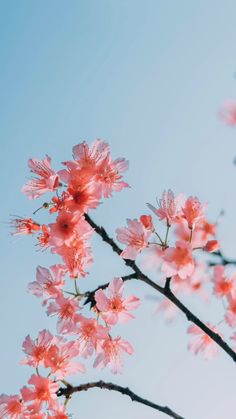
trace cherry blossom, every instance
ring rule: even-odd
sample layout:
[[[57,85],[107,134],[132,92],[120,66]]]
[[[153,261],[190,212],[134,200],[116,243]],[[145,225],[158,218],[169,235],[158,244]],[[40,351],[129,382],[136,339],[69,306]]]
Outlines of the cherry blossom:
[[[110,283],[107,289],[106,293],[101,289],[97,290],[95,294],[96,306],[105,322],[111,325],[118,323],[116,322],[124,323],[135,317],[130,313],[130,309],[131,310],[137,309],[140,304],[140,300],[133,295],[125,299],[123,296],[124,284],[123,280],[120,278],[114,278]]]
[[[158,216],[161,221],[166,219],[166,221],[169,226],[174,222],[178,221],[179,220],[181,215],[182,215],[181,205],[183,200],[182,196],[175,197],[173,192],[169,189],[168,191],[164,191],[162,195],[162,197],[158,202],[158,208],[156,208],[152,205],[151,204],[147,204],[150,209]]]
[[[24,402],[27,403],[35,404],[39,408],[45,403],[52,407],[55,403],[57,398],[56,392],[59,388],[58,383],[52,381],[48,378],[46,378],[36,375],[32,375],[28,382],[30,385],[30,387],[24,386],[21,391],[22,397]]]
[[[192,274],[194,270],[194,261],[192,255],[192,248],[190,243],[183,241],[176,241],[176,247],[170,247],[165,250],[164,249],[163,258],[162,270],[166,275],[168,277],[178,274],[181,279],[184,279]]]
[[[45,330],[40,331],[37,338],[34,342],[29,335],[27,336],[26,337],[24,341],[22,346],[23,350],[26,354],[26,358],[21,361],[22,364],[26,364],[33,367],[37,367],[40,365],[44,365],[45,363],[45,357],[47,356],[47,352],[51,345],[55,342],[56,338],[47,330],[43,329]]]
[[[234,100],[229,100],[224,103],[223,108],[220,112],[219,115],[224,122],[228,125],[234,126],[235,124],[236,126],[236,101]]]
[[[229,326],[233,328],[235,328],[236,326],[236,290],[234,287],[233,291],[227,294],[227,299],[228,305],[226,310],[225,319]]]
[[[0,396],[0,417],[3,419],[22,419],[24,418],[23,413],[24,406],[20,399],[18,395],[12,395],[10,396],[3,394],[1,395]]]
[[[60,295],[62,287],[65,283],[64,279],[66,271],[65,266],[59,264],[57,265],[52,265],[49,269],[39,266],[37,267],[36,276],[36,281],[32,282],[28,286],[29,291],[37,297],[44,297],[44,305],[49,298],[55,298]]]
[[[27,235],[35,233],[39,231],[40,229],[40,225],[31,218],[16,218],[11,221],[11,226],[16,230],[11,234],[16,235]]]
[[[27,182],[25,186],[22,188],[22,192],[26,194],[30,198],[28,199],[33,199],[37,198],[43,194],[50,191],[54,191],[58,189],[60,182],[58,174],[53,171],[51,167],[51,159],[47,154],[44,160],[33,159],[29,159],[28,163],[29,169],[30,167],[31,172],[35,173],[40,178],[34,178]]]
[[[151,231],[145,228],[141,222],[136,219],[133,220],[127,219],[127,223],[128,227],[120,228],[116,230],[117,235],[117,239],[122,243],[127,245],[126,249],[122,251],[121,256],[126,259],[135,260],[138,254],[144,249],[148,246],[148,240],[151,234]]]
[[[85,366],[78,362],[72,361],[72,358],[79,356],[80,352],[77,342],[73,341],[68,342],[59,342],[59,344],[54,344],[49,347],[45,359],[45,367],[50,368],[52,373],[56,376],[56,378],[61,380],[66,377],[77,372],[85,372]]]
[[[191,334],[192,336],[191,340],[188,346],[188,348],[196,354],[201,353],[205,359],[211,359],[215,357],[218,353],[218,347],[216,343],[204,332],[197,326],[194,324],[188,327],[187,333]],[[207,322],[207,326],[213,331],[217,333],[219,333],[218,332],[217,328],[212,326],[208,323]]]
[[[198,223],[203,221],[205,217],[204,210],[205,212],[206,205],[202,205],[197,197],[190,197],[186,200],[185,204],[182,209],[183,215],[183,217],[187,220],[188,224],[189,229],[193,229]]]
[[[234,287],[236,283],[236,275],[235,273],[229,277],[227,277],[225,271],[225,267],[221,265],[218,265],[214,267],[212,281],[214,285],[213,292],[216,297],[222,297],[226,296],[233,291]]]
[[[98,367],[103,368],[109,365],[111,370],[114,374],[122,373],[123,361],[122,355],[124,351],[130,355],[133,353],[133,349],[130,343],[121,339],[119,336],[113,339],[109,338],[105,340],[101,347],[101,349],[94,362],[94,367]]]
[[[99,324],[97,320],[83,317],[84,316],[80,316],[78,326],[74,330],[79,343],[80,352],[81,356],[86,358],[92,355],[95,350],[97,350],[99,344],[108,338],[108,332],[109,332],[108,328],[103,326]]]
[[[60,294],[55,300],[49,303],[47,311],[47,315],[57,315],[58,317],[57,327],[58,333],[69,333],[73,328],[77,321],[79,316],[78,312],[80,309],[80,305],[78,301],[72,298],[67,298]]]

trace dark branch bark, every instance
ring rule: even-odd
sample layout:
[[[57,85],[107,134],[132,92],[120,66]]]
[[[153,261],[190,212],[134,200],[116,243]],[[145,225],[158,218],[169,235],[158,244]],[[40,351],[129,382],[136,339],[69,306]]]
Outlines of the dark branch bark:
[[[208,264],[210,266],[214,266],[220,264],[224,266],[229,265],[229,264],[236,265],[236,260],[232,259],[229,259],[224,256],[221,251],[216,251],[218,252],[214,252],[210,254],[219,258],[219,260],[218,262],[214,261],[209,261]]]
[[[97,388],[115,391],[125,395],[129,396],[132,400],[150,407],[163,413],[173,418],[178,419],[184,419],[183,417],[176,413],[168,407],[159,405],[152,402],[137,395],[133,392],[127,387],[123,387],[112,383],[108,383],[103,381],[94,382],[78,385],[80,386],[73,386],[69,384],[64,388],[60,388],[57,393],[58,397],[65,396],[68,400],[72,395],[73,393],[77,392],[86,391],[92,388]]]
[[[167,278],[164,288],[157,284],[153,281],[139,269],[135,262],[127,259],[123,259],[126,265],[130,267],[134,271],[136,279],[140,280],[144,282],[153,288],[167,298],[184,313],[188,320],[192,322],[196,325],[202,330],[217,344],[236,362],[236,354],[230,347],[221,337],[220,335],[214,332],[195,315],[173,294],[170,288],[170,282],[171,278]],[[86,214],[85,215],[86,221],[90,224],[105,242],[110,245],[115,252],[120,255],[122,251],[112,238],[108,236],[108,235],[104,228],[97,226],[95,222]],[[236,261],[230,261],[224,258],[220,252],[215,253],[215,255],[220,257],[224,264],[232,263],[236,263]],[[95,290],[90,292],[91,297],[97,291]]]

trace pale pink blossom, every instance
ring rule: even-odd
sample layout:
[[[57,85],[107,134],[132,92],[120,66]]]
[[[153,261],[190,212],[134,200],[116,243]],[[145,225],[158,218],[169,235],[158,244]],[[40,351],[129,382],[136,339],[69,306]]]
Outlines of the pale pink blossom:
[[[158,314],[163,312],[164,318],[167,323],[172,323],[176,318],[179,312],[179,310],[171,301],[166,298],[164,298],[158,303],[155,312],[155,314]]]
[[[112,191],[119,192],[124,188],[129,187],[128,183],[125,182],[121,179],[123,178],[122,173],[128,170],[129,162],[122,158],[115,159],[113,162],[110,156],[111,155],[107,155],[98,168],[98,171],[94,179],[97,183],[100,191],[101,196],[108,198],[112,196]]]
[[[169,189],[168,191],[164,191],[162,195],[162,198],[157,202],[158,204],[158,208],[156,208],[152,205],[151,204],[147,204],[150,209],[158,216],[160,220],[166,220],[168,226],[169,224],[169,226],[174,222],[175,222],[179,220],[181,215],[182,215],[181,206],[183,200],[183,196],[179,196],[175,197],[173,192]]]
[[[55,343],[55,339],[56,339],[49,331],[44,329],[45,330],[40,331],[37,338],[33,341],[28,334],[23,343],[22,348],[23,350],[26,354],[26,358],[21,361],[22,364],[26,364],[33,367],[37,367],[40,365],[44,365],[45,363],[45,358],[47,354],[47,352],[51,345]]]
[[[48,300],[50,298],[56,298],[61,292],[62,287],[65,283],[64,276],[65,278],[66,269],[64,265],[57,264],[59,265],[52,265],[49,269],[39,266],[37,267],[36,276],[36,281],[32,282],[28,286],[29,291],[37,297],[44,297],[44,305]]]
[[[20,397],[17,395],[11,395],[9,396],[4,394],[0,394],[0,418],[3,419],[24,419],[23,411],[24,407],[23,403],[20,401]]]
[[[69,417],[67,413],[66,412],[66,406],[62,405],[57,405],[59,406],[56,406],[52,409],[50,409],[50,413],[47,417],[47,419],[69,419]]]
[[[50,191],[54,191],[58,189],[60,182],[58,174],[51,168],[51,158],[47,154],[44,160],[33,159],[29,159],[28,164],[30,170],[38,176],[38,178],[34,178],[27,182],[25,186],[23,186],[22,191],[24,193],[30,198],[28,199],[33,199],[37,198],[43,194]]]
[[[74,327],[77,321],[79,316],[78,311],[80,310],[80,306],[79,301],[73,298],[65,297],[61,294],[53,301],[49,303],[47,311],[47,315],[57,315],[58,317],[57,327],[58,333],[69,333]]]
[[[116,322],[124,323],[135,317],[129,311],[137,309],[140,304],[140,300],[133,295],[126,298],[123,297],[124,285],[124,281],[120,278],[114,278],[110,283],[105,292],[101,288],[97,290],[95,294],[96,306],[105,322],[111,325],[118,323]]]
[[[31,218],[17,218],[12,220],[11,221],[11,226],[16,230],[11,234],[14,235],[29,235],[38,232],[40,229],[40,225]]]
[[[114,374],[121,373],[123,365],[123,360],[122,356],[124,351],[130,355],[132,355],[134,350],[130,343],[121,339],[120,337],[113,338],[115,339],[110,338],[106,339],[103,343],[101,349],[96,358],[94,362],[94,367],[98,367],[103,368],[109,365],[110,369]]]
[[[214,285],[213,291],[214,295],[221,298],[228,295],[228,294],[232,292],[235,286],[236,282],[236,275],[235,273],[229,277],[226,276],[225,267],[221,265],[218,265],[214,267],[212,281]]]
[[[146,229],[141,222],[136,219],[133,220],[127,219],[127,223],[128,227],[120,228],[116,230],[117,235],[117,239],[122,243],[127,245],[126,249],[122,251],[121,256],[126,259],[135,260],[138,254],[144,249],[148,246],[148,240],[151,234],[151,231]]]
[[[45,367],[50,368],[52,373],[56,376],[57,379],[61,380],[70,375],[79,372],[85,372],[85,366],[78,362],[72,361],[72,358],[79,356],[80,352],[77,342],[71,341],[69,342],[59,342],[50,346],[47,351],[45,359]]]
[[[87,274],[86,270],[88,266],[92,264],[93,260],[93,256],[91,247],[87,244],[85,240],[76,240],[73,244],[73,246],[68,246],[64,245],[57,248],[52,248],[53,251],[61,256],[63,261],[65,264],[69,274],[72,279],[75,279],[79,277],[85,277]]]
[[[182,209],[183,215],[183,217],[187,220],[189,229],[193,229],[200,221],[201,223],[204,219],[205,215],[204,213],[206,208],[206,205],[202,205],[197,197],[193,197],[191,196],[186,200],[185,204]]]
[[[189,242],[183,241],[176,241],[176,247],[170,247],[166,249],[163,254],[163,259],[162,270],[168,278],[178,274],[181,279],[184,279],[192,274],[194,270],[194,261],[192,255],[192,248]]]
[[[235,328],[236,326],[236,290],[234,287],[233,291],[226,296],[227,298],[228,305],[226,310],[225,319],[227,323],[230,327]]]
[[[233,126],[236,125],[236,101],[234,100],[229,100],[225,102],[223,108],[220,112],[219,115],[221,119],[225,122],[225,124]]]
[[[194,270],[192,274],[184,279],[184,280],[179,277],[179,275],[172,276],[171,283],[172,289],[174,293],[196,294],[197,293],[203,300],[208,301],[208,295],[204,287],[205,283],[209,282],[208,281],[209,277],[207,270],[207,266],[205,262],[199,261],[195,261]]]
[[[82,356],[86,358],[92,355],[94,351],[98,349],[98,345],[108,338],[108,332],[109,332],[108,328],[101,325],[99,325],[98,321],[94,319],[90,319],[80,316],[78,325],[75,329],[76,338],[78,339],[81,357]]]
[[[109,154],[110,150],[108,143],[105,142],[99,139],[97,139],[92,143],[90,148],[85,141],[73,147],[73,158],[75,159],[77,167],[83,171],[83,173],[87,173],[88,176],[93,176],[96,174],[101,163]]]
[[[30,387],[24,386],[21,391],[22,397],[25,403],[32,403],[32,404],[36,403],[39,407],[46,403],[50,406],[56,402],[57,397],[56,393],[60,386],[55,382],[51,381],[49,378],[45,378],[37,375],[32,375],[28,382],[30,385]]]
[[[211,337],[210,337],[196,325],[194,324],[193,324],[188,328],[187,333],[188,333],[192,335],[191,340],[188,346],[188,349],[192,351],[196,354],[201,353],[205,359],[211,359],[217,355],[219,350],[217,344],[213,341]],[[218,332],[217,328],[212,326],[208,323],[207,324],[207,325],[213,332],[218,333]]]

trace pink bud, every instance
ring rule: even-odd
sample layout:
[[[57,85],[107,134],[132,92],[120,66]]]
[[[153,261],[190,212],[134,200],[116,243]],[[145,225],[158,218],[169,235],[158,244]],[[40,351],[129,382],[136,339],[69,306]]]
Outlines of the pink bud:
[[[153,226],[152,217],[149,215],[144,215],[140,216],[140,221],[147,230],[151,230],[151,231],[153,230]]]
[[[208,252],[213,252],[219,249],[220,248],[219,244],[217,240],[211,240],[206,243],[207,244],[203,247],[203,251],[204,250]]]

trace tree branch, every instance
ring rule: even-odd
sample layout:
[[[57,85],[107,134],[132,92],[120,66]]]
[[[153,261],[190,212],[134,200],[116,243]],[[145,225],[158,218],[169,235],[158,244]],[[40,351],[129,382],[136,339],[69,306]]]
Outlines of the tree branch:
[[[208,263],[209,266],[214,266],[219,264],[219,263],[224,266],[229,265],[229,264],[236,265],[236,260],[232,259],[229,259],[224,256],[220,250],[219,251],[211,253],[211,255],[216,256],[219,258],[220,258],[220,262],[210,261]]]
[[[86,391],[92,388],[97,388],[115,391],[128,396],[132,399],[130,400],[143,404],[168,415],[173,418],[178,419],[185,419],[176,413],[168,407],[159,405],[152,402],[137,395],[133,392],[127,387],[123,387],[112,383],[108,383],[101,380],[100,381],[82,384],[78,386],[73,386],[69,384],[64,388],[60,388],[57,393],[57,397],[64,396],[68,399],[72,396],[73,393],[77,392]]]
[[[123,259],[125,264],[131,268],[134,271],[136,279],[140,280],[144,282],[166,297],[167,298],[184,313],[188,320],[192,322],[196,325],[202,330],[218,345],[236,362],[236,354],[230,347],[221,337],[220,335],[214,332],[206,325],[183,304],[172,292],[170,288],[170,278],[167,278],[164,288],[157,284],[141,271],[133,260]],[[86,213],[85,215],[85,219],[94,229],[100,236],[102,239],[104,241],[112,247],[113,251],[120,255],[122,251],[112,238],[108,235],[106,231],[103,227],[99,227]],[[225,263],[223,264],[231,263],[235,263],[224,258],[220,252],[217,252],[216,256],[220,256]],[[106,284],[89,293],[94,302],[94,294],[96,290],[102,287],[105,288],[107,284]]]

